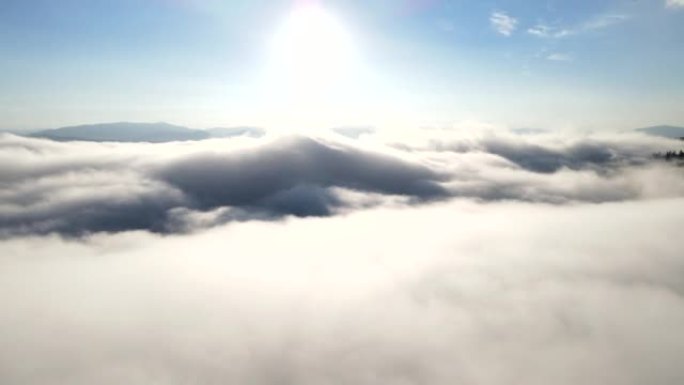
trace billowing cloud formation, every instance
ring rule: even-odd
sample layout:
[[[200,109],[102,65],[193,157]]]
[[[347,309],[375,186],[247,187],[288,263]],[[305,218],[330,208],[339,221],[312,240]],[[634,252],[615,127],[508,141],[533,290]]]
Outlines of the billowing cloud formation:
[[[544,133],[421,131],[409,141],[369,129],[361,135],[332,134],[313,138],[303,136],[223,139],[159,144],[58,142],[7,135],[0,137],[0,234],[0,383],[25,385],[148,384],[479,384],[678,384],[684,382],[681,357],[684,353],[684,261],[680,236],[684,221],[684,180],[681,167],[651,158],[652,153],[679,146],[679,141],[636,135],[563,135]]]
[[[395,157],[359,150],[345,146],[341,147],[306,138],[291,138],[271,144],[265,148],[229,154],[206,154],[188,157],[162,167],[159,178],[181,189],[203,208],[230,206],[267,208],[274,212],[299,215],[330,215],[328,207],[335,199],[320,189],[334,186],[355,189],[361,191],[410,196],[422,199],[444,196],[448,193],[437,182],[441,179],[440,174],[424,166],[407,162]]]
[[[364,151],[305,138],[288,138],[256,144],[251,141],[238,141],[237,147],[229,140],[222,140],[171,145],[70,143],[64,144],[5,136],[2,146],[3,160],[10,172],[2,177],[2,208],[0,212],[0,228],[9,233],[44,233],[54,231],[70,234],[90,232],[144,229],[163,232],[168,230],[169,214],[182,209],[205,211],[224,208],[238,208],[241,216],[273,217],[290,214],[299,216],[330,215],[333,208],[344,204],[330,188],[337,187],[375,193],[401,195],[420,200],[428,200],[446,196],[448,192],[437,183],[444,177],[427,167],[382,153]]]
[[[0,138],[0,158],[6,171],[0,177],[0,234],[6,237],[11,235],[60,233],[69,235],[136,230],[145,230],[162,233],[192,230],[235,220],[272,219],[288,216],[328,216],[376,205],[415,204],[466,196],[480,200],[512,200],[554,203],[583,201],[599,202],[684,195],[684,185],[676,168],[664,163],[650,161],[650,154],[667,148],[672,141],[635,135],[578,138],[541,135],[486,134],[466,139],[459,137],[430,140],[419,146],[386,141],[367,133],[361,140],[350,140],[341,136],[214,139],[197,142],[155,144],[58,142],[5,135]]]
[[[0,372],[4,384],[42,385],[131,384],[444,384],[598,384],[603,385],[678,384],[684,381],[681,359],[684,349],[684,260],[679,240],[684,219],[682,198],[662,200],[556,206],[531,203],[476,203],[466,200],[402,209],[379,208],[332,218],[292,219],[285,222],[255,222],[230,225],[192,235],[161,237],[145,233],[98,235],[85,241],[67,241],[52,237],[17,238],[0,243],[0,358]]]

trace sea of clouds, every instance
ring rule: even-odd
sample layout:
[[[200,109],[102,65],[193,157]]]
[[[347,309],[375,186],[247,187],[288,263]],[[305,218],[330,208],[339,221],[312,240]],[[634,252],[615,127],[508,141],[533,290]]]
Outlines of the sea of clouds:
[[[684,255],[680,232],[684,226],[684,168],[651,158],[653,153],[675,148],[678,142],[632,134],[565,134],[482,131],[467,134],[428,129],[408,138],[363,131],[359,134],[272,135],[162,144],[61,142],[7,135],[0,136],[0,381],[4,384],[451,384],[684,384]]]
[[[267,220],[288,217],[331,216],[364,208],[403,203],[410,206],[459,198],[473,199],[482,202],[517,201],[560,204],[635,200],[684,196],[684,181],[678,168],[663,162],[653,162],[651,154],[678,144],[670,140],[634,135],[592,136],[525,135],[485,132],[465,137],[427,131],[422,138],[400,141],[396,138],[367,134],[354,139],[338,135],[273,135],[262,138],[236,138],[160,144],[61,142],[7,135],[0,136],[0,161],[4,170],[0,178],[0,236],[60,233],[78,236],[92,233],[143,230],[159,233],[187,232],[222,223],[258,219]]]

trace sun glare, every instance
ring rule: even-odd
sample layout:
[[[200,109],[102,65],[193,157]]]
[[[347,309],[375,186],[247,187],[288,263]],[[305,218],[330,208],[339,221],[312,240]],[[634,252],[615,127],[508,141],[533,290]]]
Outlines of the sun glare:
[[[355,61],[355,51],[351,36],[341,23],[316,2],[309,1],[296,4],[289,16],[277,31],[274,40],[272,65],[275,69],[278,80],[282,87],[286,88],[288,93],[294,93],[297,97],[317,98],[334,91],[335,87],[350,73]]]

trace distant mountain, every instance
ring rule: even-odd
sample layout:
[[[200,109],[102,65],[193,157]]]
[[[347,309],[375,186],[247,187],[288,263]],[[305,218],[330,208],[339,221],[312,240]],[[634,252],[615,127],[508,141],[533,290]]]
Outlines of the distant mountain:
[[[122,122],[118,123],[113,123],[73,126],[41,131],[31,135],[35,137],[46,138],[59,141],[76,141],[74,140],[102,142],[108,141],[117,142],[148,142],[157,143],[175,141],[202,140],[210,137],[209,132],[191,129],[166,123],[137,123]]]
[[[72,126],[46,130],[33,133],[31,137],[45,138],[60,141],[122,142],[143,142],[158,143],[178,141],[193,141],[214,138],[221,138],[239,136],[262,136],[266,132],[262,129],[247,127],[225,128],[215,128],[208,130],[193,129],[161,122],[157,123],[142,123],[121,122],[112,123]]]
[[[24,136],[29,135],[27,134],[31,132],[29,130],[15,129],[10,129],[2,128],[4,129],[0,129],[0,134],[10,134],[20,136]]]
[[[665,125],[659,125],[661,126],[656,126],[637,129],[636,131],[645,133],[651,135],[663,137],[676,139],[680,139],[684,138],[684,127],[669,126]]]

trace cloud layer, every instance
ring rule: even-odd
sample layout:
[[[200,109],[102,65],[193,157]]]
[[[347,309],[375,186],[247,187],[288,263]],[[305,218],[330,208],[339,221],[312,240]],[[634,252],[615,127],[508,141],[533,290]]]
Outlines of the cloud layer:
[[[5,135],[0,138],[0,158],[7,170],[0,178],[0,232],[3,236],[57,233],[68,235],[135,230],[145,230],[162,233],[185,231],[235,220],[275,219],[287,216],[328,216],[370,206],[388,204],[417,204],[460,197],[482,200],[510,200],[559,203],[579,201],[599,202],[646,198],[682,196],[684,189],[675,166],[650,161],[650,155],[670,145],[670,141],[639,136],[621,135],[610,137],[568,137],[490,133],[467,138],[440,136],[412,146],[367,134],[357,141],[334,135],[313,138],[301,136],[221,139],[184,143],[152,144],[57,142]]]
[[[531,130],[511,132],[421,130],[409,139],[365,129],[361,135],[280,136],[246,137],[166,144],[57,142],[6,135],[0,137],[0,233],[0,382],[13,385],[160,384],[474,384],[586,384],[607,385],[676,384],[684,382],[681,358],[684,353],[684,260],[679,239],[684,222],[684,185],[681,168],[650,158],[653,152],[671,150],[680,142],[640,135],[560,135]]]
[[[684,319],[684,266],[679,239],[684,199],[612,203],[601,205],[557,206],[528,203],[476,203],[466,200],[402,209],[378,208],[334,218],[294,219],[278,223],[258,222],[220,227],[194,235],[163,237],[142,233],[96,236],[82,243],[51,237],[16,238],[0,244],[0,330],[0,372],[6,384],[216,384],[235,383],[258,384],[496,384],[522,382],[529,384],[676,384],[684,381],[680,360],[684,350],[684,335],[679,331]]]

